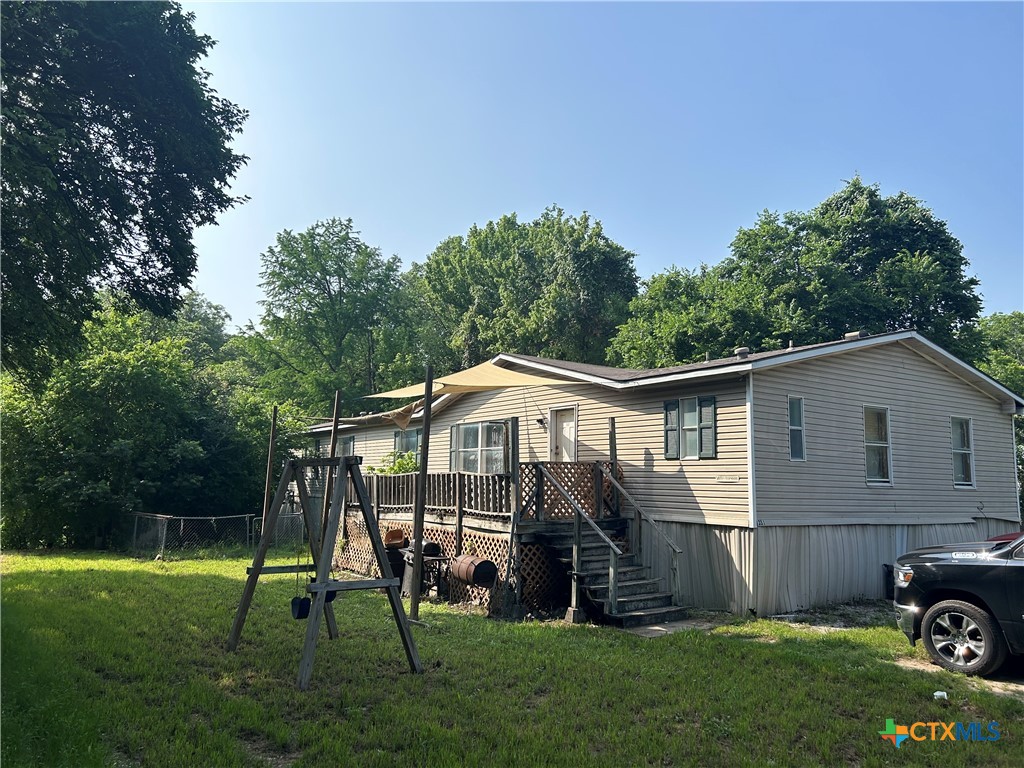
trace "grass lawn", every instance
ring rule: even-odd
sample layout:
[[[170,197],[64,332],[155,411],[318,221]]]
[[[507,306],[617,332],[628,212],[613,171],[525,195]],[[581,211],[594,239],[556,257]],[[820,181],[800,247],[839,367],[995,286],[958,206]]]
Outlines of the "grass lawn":
[[[249,560],[235,559],[151,562],[104,554],[28,555],[5,553],[2,562],[2,766],[331,766],[584,765],[588,766],[687,765],[1021,765],[1024,760],[1024,699],[992,692],[959,675],[895,665],[894,659],[925,656],[911,649],[891,621],[835,632],[760,619],[647,639],[607,628],[549,623],[506,624],[431,603],[420,614],[431,626],[413,628],[426,673],[410,674],[384,595],[366,592],[345,593],[335,602],[341,638],[331,643],[322,628],[310,691],[298,692],[295,681],[306,623],[290,619],[293,576],[265,577],[258,588],[238,652],[224,651]],[[889,718],[902,725],[922,722],[998,722],[1002,738],[996,742],[906,741],[899,750],[878,735]],[[933,699],[936,689],[948,691],[948,702]]]

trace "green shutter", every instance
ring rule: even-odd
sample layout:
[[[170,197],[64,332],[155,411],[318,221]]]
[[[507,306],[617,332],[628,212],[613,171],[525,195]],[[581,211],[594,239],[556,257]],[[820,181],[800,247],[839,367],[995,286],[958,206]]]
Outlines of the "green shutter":
[[[711,397],[702,397],[698,399],[699,424],[700,458],[716,458],[716,404],[715,397]]]
[[[664,457],[667,459],[679,459],[679,400],[664,401]]]

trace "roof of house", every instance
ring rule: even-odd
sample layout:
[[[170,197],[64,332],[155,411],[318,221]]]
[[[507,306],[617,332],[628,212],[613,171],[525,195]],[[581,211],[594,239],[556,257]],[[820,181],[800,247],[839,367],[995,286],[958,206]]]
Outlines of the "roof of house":
[[[660,385],[693,379],[746,373],[889,344],[898,344],[920,355],[1005,405],[1009,412],[1024,413],[1024,399],[989,376],[953,355],[915,331],[906,330],[882,334],[852,333],[840,340],[762,352],[750,352],[744,348],[738,348],[733,356],[684,365],[655,369],[626,369],[569,362],[519,354],[500,354],[494,359],[497,364],[515,365],[549,373],[556,373],[575,380],[620,389]]]
[[[570,384],[583,382],[615,389],[627,389],[668,384],[693,379],[740,374],[888,344],[898,344],[922,356],[978,389],[1002,404],[1006,413],[1024,413],[1024,399],[984,373],[958,358],[914,331],[906,330],[883,334],[850,333],[841,340],[761,352],[750,352],[740,347],[733,356],[696,363],[653,369],[630,369],[573,362],[527,355],[502,353],[491,360],[498,366],[516,366],[561,376]],[[457,399],[458,395],[443,395],[435,402],[435,413]],[[329,423],[314,426],[311,431],[330,430]],[[418,412],[412,415],[414,420],[422,416]]]
[[[575,373],[616,382],[640,382],[649,378],[659,378],[676,374],[698,371],[712,371],[717,368],[735,365],[738,360],[754,361],[770,359],[808,350],[830,347],[849,342],[845,340],[822,343],[755,353],[749,352],[743,357],[736,355],[725,358],[713,359],[696,363],[652,369],[631,369],[580,363],[520,354],[500,354],[496,359],[523,363],[530,366],[542,367],[546,365],[563,372]]]

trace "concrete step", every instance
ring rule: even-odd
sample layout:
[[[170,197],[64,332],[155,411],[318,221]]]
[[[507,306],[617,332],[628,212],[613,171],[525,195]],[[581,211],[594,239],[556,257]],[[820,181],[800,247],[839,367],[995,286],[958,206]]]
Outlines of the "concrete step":
[[[686,608],[675,606],[666,606],[655,608],[643,609],[604,617],[605,622],[619,627],[626,628],[666,623],[685,619],[688,614]]]

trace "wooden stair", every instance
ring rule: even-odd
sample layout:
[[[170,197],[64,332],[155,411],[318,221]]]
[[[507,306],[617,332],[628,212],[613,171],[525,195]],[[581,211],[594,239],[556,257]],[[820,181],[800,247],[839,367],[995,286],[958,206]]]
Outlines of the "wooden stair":
[[[601,623],[627,628],[681,620],[688,615],[684,607],[673,605],[672,593],[665,590],[663,578],[651,578],[648,568],[638,561],[637,556],[628,552],[619,558],[616,606],[609,605],[609,564],[610,550],[595,531],[583,530],[583,553],[580,576],[583,580],[583,591],[588,603],[586,614],[590,618]],[[564,531],[538,533],[537,538],[553,551],[570,575],[573,570],[573,537],[571,525]],[[614,538],[624,535],[626,526],[623,520],[602,520],[599,524]]]

